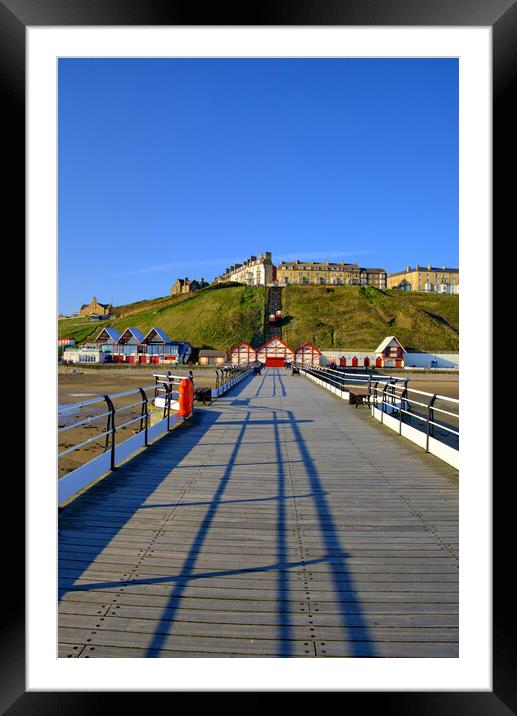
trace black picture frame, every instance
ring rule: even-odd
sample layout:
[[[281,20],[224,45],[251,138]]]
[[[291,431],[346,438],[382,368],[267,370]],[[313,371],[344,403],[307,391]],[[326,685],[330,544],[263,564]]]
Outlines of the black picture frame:
[[[410,4],[404,0],[352,0],[306,0],[244,3],[237,7],[217,3],[201,8],[197,3],[160,0],[0,0],[0,81],[8,150],[12,155],[3,205],[4,226],[10,218],[10,234],[21,247],[25,230],[25,30],[28,26],[133,25],[304,25],[492,26],[493,34],[493,97],[494,237],[503,237],[509,215],[515,183],[508,184],[506,176],[511,167],[512,130],[517,125],[512,97],[516,72],[517,5],[514,0],[413,0]],[[510,490],[512,485],[509,473],[508,480],[493,486],[494,505],[493,692],[412,692],[366,693],[348,692],[340,694],[345,707],[358,696],[383,712],[401,714],[502,714],[517,713],[516,669],[515,648],[510,628],[513,614],[513,590],[507,581],[513,542]],[[87,714],[113,707],[121,699],[117,693],[25,692],[25,673],[24,542],[20,519],[16,536],[4,551],[5,594],[8,600],[2,611],[0,697],[1,712],[16,716],[23,713]],[[8,490],[4,482],[4,495],[18,516],[24,503],[24,481],[10,479]],[[503,446],[502,438],[494,438],[493,455]],[[258,709],[266,695],[258,694],[253,706]],[[142,703],[137,694],[131,694],[133,705]]]

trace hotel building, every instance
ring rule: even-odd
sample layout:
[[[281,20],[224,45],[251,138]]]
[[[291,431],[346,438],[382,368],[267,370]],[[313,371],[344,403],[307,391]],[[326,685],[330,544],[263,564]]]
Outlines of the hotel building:
[[[276,273],[278,285],[284,286],[289,285],[337,285],[360,286],[371,285],[381,289],[386,289],[387,274],[383,268],[364,268],[352,263],[314,262],[304,262],[298,261],[282,262],[278,265]]]
[[[438,267],[434,267],[429,264],[427,267],[421,267],[417,264],[414,268],[407,266],[405,271],[388,274],[387,287],[391,289],[396,289],[406,291],[414,291],[459,294],[459,269],[455,268]]]
[[[217,283],[233,281],[243,283],[249,286],[263,286],[272,284],[274,280],[274,269],[271,252],[265,252],[256,256],[252,256],[243,263],[239,263],[228,267],[222,275],[214,279],[213,283]]]

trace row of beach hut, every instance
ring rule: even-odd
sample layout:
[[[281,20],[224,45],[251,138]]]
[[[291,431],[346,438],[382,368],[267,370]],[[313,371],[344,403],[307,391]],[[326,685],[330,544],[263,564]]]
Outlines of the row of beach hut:
[[[328,358],[315,346],[307,342],[295,349],[291,348],[280,337],[273,337],[257,349],[243,341],[233,348],[229,355],[230,363],[235,364],[261,362],[267,367],[282,367],[287,363],[298,363],[309,366],[319,366],[323,364],[328,364],[343,367],[387,367],[400,368],[404,367],[404,355],[406,351],[395,336],[387,336],[372,354],[337,354]]]
[[[200,351],[200,362],[207,365],[224,363],[227,357],[231,364],[248,364],[259,362],[268,367],[280,367],[294,362],[308,366],[333,365],[343,367],[404,367],[404,355],[406,351],[394,336],[387,336],[372,354],[347,354],[325,355],[311,343],[306,342],[294,350],[279,337],[275,336],[256,349],[244,341],[231,349],[228,356],[222,351]],[[73,362],[103,362],[145,364],[186,364],[192,355],[192,345],[186,341],[173,341],[159,327],[153,327],[144,335],[136,327],[128,327],[122,333],[113,327],[103,327],[92,343],[86,345],[81,348],[69,348],[65,350],[64,359]]]

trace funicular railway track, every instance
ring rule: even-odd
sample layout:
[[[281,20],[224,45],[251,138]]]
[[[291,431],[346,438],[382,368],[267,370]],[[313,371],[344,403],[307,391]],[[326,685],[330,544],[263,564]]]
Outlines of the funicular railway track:
[[[268,340],[274,337],[282,338],[282,321],[281,317],[277,316],[277,313],[282,311],[282,287],[274,286],[276,287],[269,287],[268,289],[265,313],[265,339]],[[272,316],[275,320],[270,320]]]

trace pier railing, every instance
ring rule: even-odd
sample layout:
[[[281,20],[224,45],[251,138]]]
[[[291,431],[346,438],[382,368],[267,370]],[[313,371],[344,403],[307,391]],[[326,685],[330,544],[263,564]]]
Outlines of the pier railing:
[[[358,371],[350,372],[337,368],[332,368],[320,366],[309,366],[297,361],[294,365],[305,372],[306,374],[311,375],[347,393],[346,398],[349,397],[350,388],[356,388],[369,390],[372,382],[376,380],[389,381],[396,383],[407,383],[409,379],[400,377],[376,374],[370,372],[366,373],[362,373]]]
[[[343,399],[350,400],[351,394],[358,392],[363,395],[373,417],[381,423],[424,448],[426,452],[432,453],[455,467],[459,467],[459,400],[436,393],[431,393],[411,388],[409,378],[376,374],[372,372],[364,373],[351,373],[335,368],[308,366],[298,363],[297,367],[301,373]]]
[[[227,391],[246,376],[251,374],[253,364],[247,363],[241,364],[229,364],[215,369],[216,375],[216,384],[215,389],[212,389],[212,397],[218,397]]]
[[[153,384],[58,407],[58,504],[62,503],[89,485],[106,472],[113,470],[125,459],[157,438],[173,429],[185,419],[180,414],[179,396],[180,382],[189,380],[189,375],[174,375],[169,371],[162,373],[154,373],[155,384]],[[228,366],[216,370],[216,388],[211,391],[213,397],[218,397],[252,372],[252,367],[245,365]]]
[[[154,384],[59,407],[58,414],[58,481],[59,503],[67,499],[103,473],[115,469],[120,462],[139,449],[148,446],[150,441],[170,430],[184,419],[177,411],[180,381],[189,380],[184,376],[175,376],[169,374],[154,374],[155,380]]]

